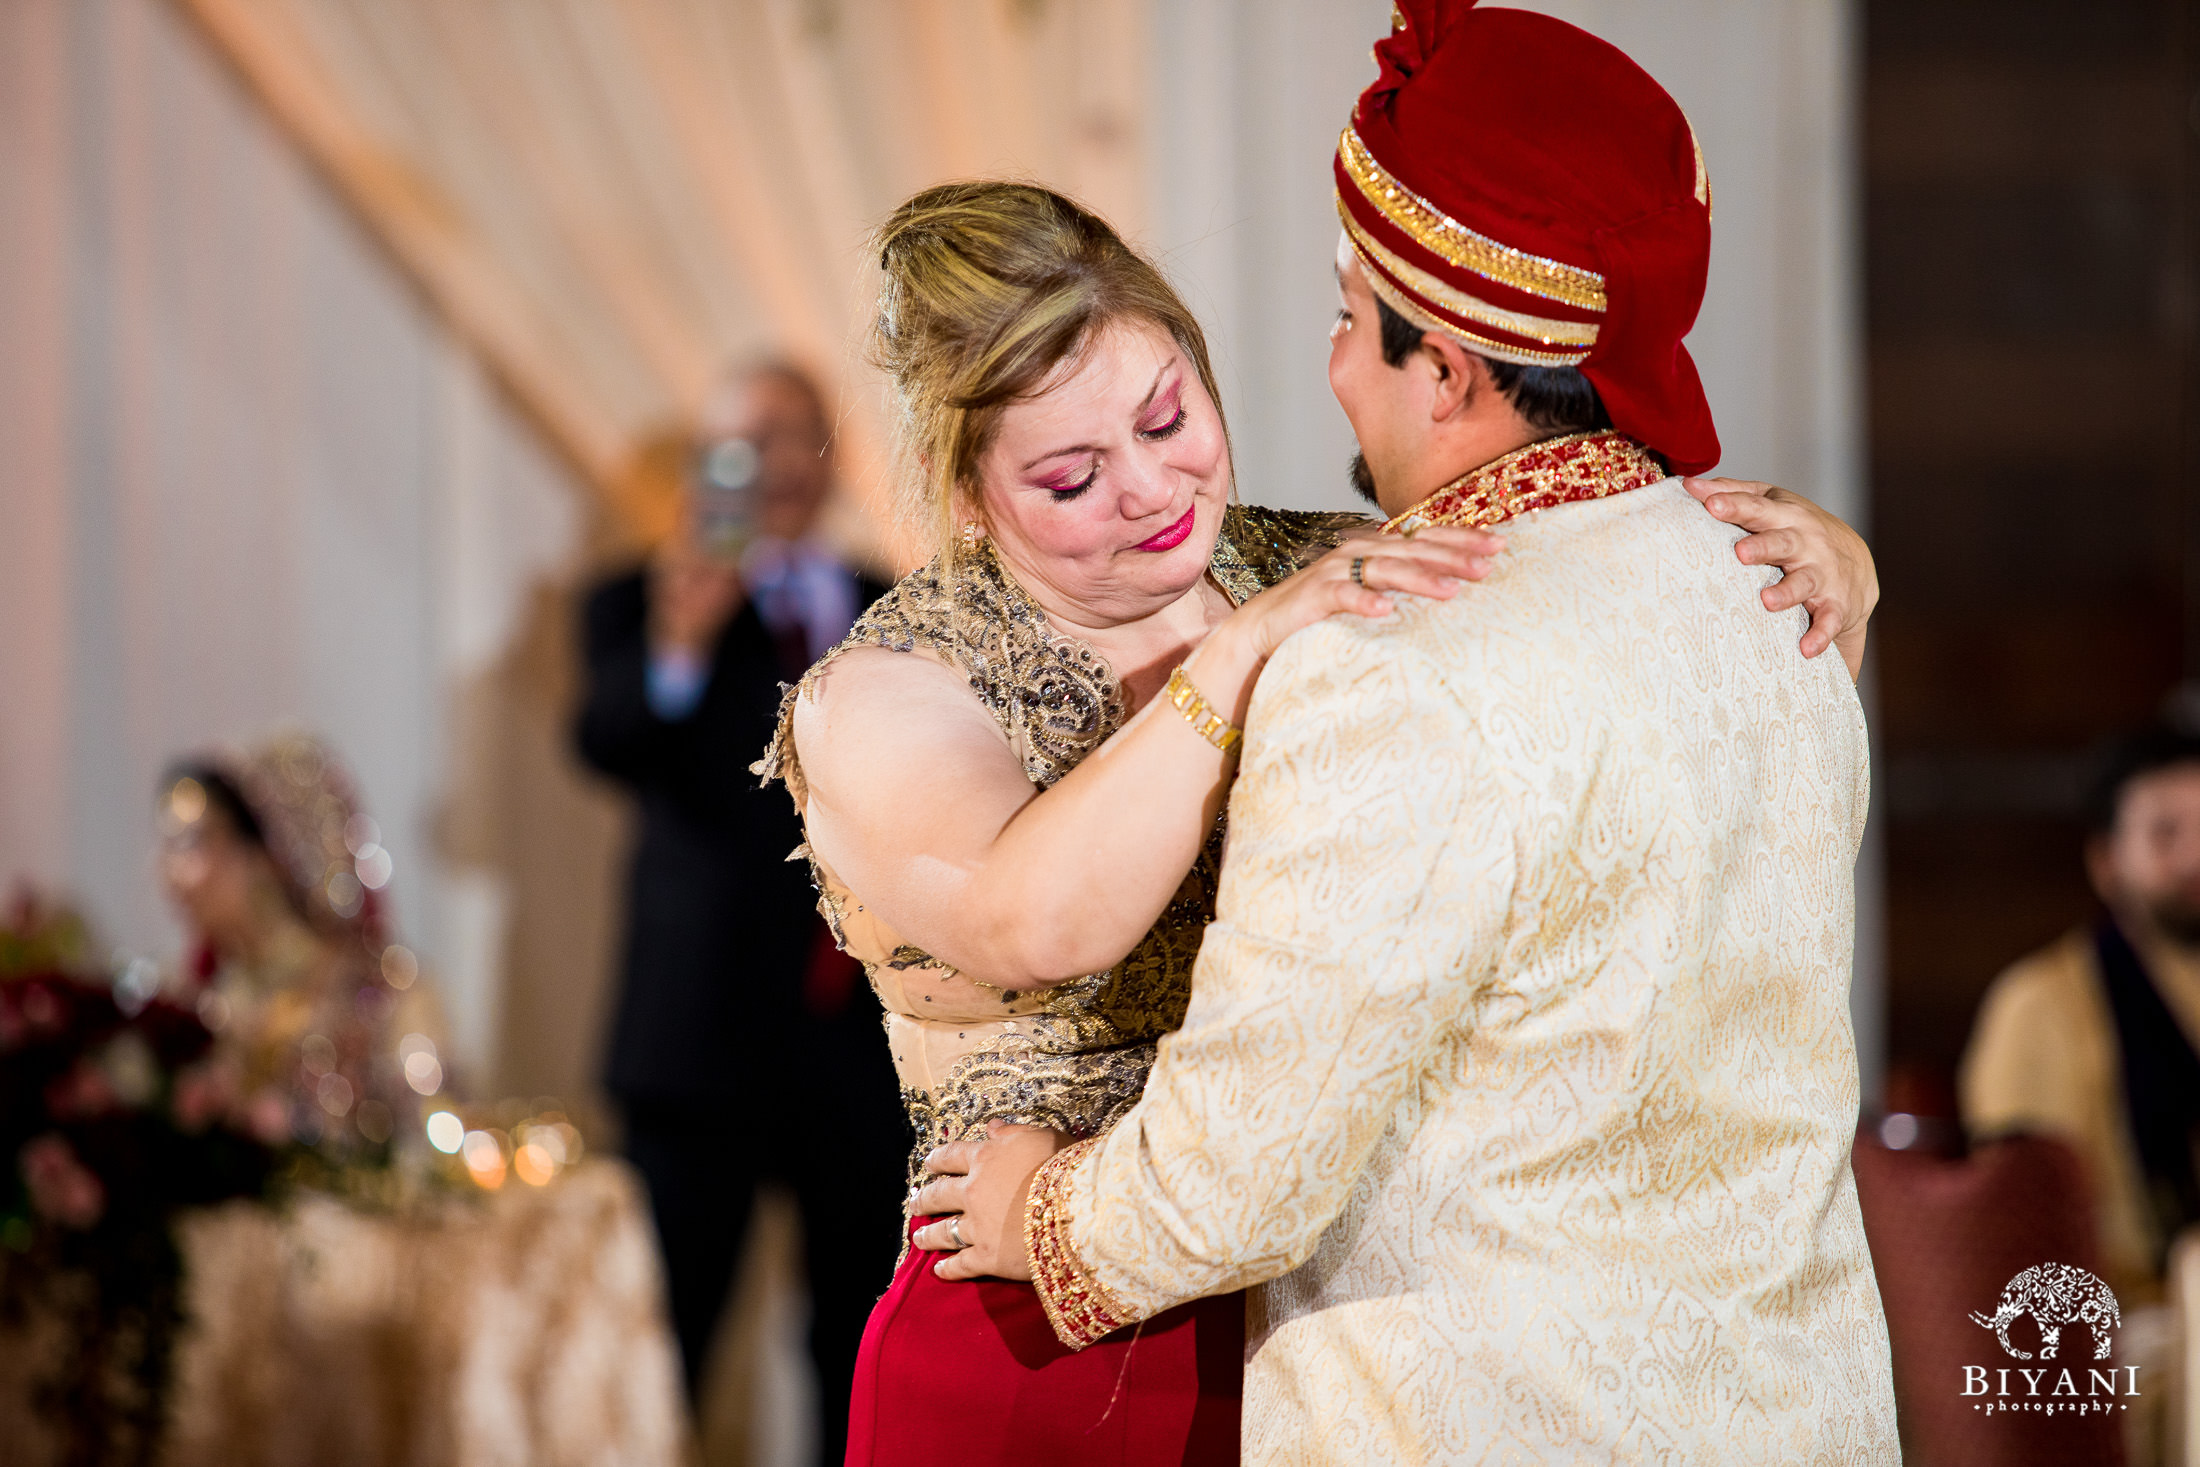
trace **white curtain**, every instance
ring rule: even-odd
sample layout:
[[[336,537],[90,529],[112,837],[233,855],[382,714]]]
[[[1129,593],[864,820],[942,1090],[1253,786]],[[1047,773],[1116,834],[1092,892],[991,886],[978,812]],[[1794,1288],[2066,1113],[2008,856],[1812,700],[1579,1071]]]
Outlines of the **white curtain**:
[[[886,488],[879,400],[855,350],[871,284],[862,245],[868,229],[915,189],[952,176],[1033,176],[1080,196],[1133,232],[1143,227],[1145,8],[1136,0],[430,0],[180,0],[407,265],[455,326],[642,531],[657,529],[663,506],[623,475],[628,456],[646,436],[690,415],[728,360],[769,347],[846,390],[841,456],[857,509],[876,504]],[[853,515],[843,528],[889,558],[906,558],[879,516]]]
[[[175,942],[153,882],[151,808],[159,770],[174,756],[297,721],[327,735],[356,770],[397,861],[394,906],[408,934],[439,957],[464,1053],[488,1061],[498,1025],[496,972],[480,961],[497,925],[495,885],[443,863],[435,829],[452,753],[446,709],[454,691],[502,653],[527,583],[572,556],[587,504],[563,464],[485,384],[478,367],[184,20],[155,0],[11,0],[0,8],[0,882],[24,876],[73,892],[121,949],[161,953]]]

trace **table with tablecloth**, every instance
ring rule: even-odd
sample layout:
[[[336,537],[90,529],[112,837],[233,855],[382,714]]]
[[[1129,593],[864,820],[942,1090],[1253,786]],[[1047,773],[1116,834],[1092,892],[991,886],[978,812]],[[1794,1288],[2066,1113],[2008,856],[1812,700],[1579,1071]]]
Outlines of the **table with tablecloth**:
[[[178,1224],[186,1321],[177,1342],[164,1461],[175,1467],[428,1467],[671,1467],[681,1460],[687,1429],[677,1358],[664,1316],[660,1270],[642,1191],[623,1162],[592,1157],[537,1188],[512,1178],[496,1191],[449,1195],[396,1212],[363,1209],[323,1194],[299,1193],[280,1206],[241,1202],[184,1214]],[[51,1434],[27,1417],[26,1371],[13,1368],[0,1413],[27,1462],[45,1459],[36,1441]],[[6,1353],[33,1366],[53,1322],[32,1321]]]

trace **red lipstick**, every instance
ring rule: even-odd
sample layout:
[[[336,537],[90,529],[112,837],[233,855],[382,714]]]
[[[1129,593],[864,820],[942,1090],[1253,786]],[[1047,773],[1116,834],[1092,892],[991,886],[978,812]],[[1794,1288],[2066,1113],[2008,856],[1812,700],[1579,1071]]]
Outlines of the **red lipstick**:
[[[1148,539],[1137,544],[1134,549],[1147,552],[1164,552],[1172,549],[1183,543],[1189,536],[1195,523],[1196,503],[1177,521]]]

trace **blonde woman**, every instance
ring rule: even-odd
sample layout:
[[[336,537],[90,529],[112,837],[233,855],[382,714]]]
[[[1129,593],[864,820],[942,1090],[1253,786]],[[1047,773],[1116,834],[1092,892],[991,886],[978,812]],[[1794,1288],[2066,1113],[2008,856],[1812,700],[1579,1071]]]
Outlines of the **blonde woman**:
[[[796,689],[762,771],[785,778],[804,817],[823,909],[878,991],[920,1153],[1007,1120],[1093,1135],[1137,1100],[1159,1039],[1182,1021],[1196,949],[1212,912],[1235,737],[1261,664],[1288,635],[1328,615],[1384,616],[1399,593],[1446,597],[1487,571],[1503,540],[1472,529],[1373,539],[1353,517],[1263,510],[1235,503],[1228,442],[1201,328],[1158,272],[1098,218],[1058,195],[1029,185],[972,182],[927,190],[896,210],[877,240],[884,275],[874,346],[898,393],[917,509],[937,528],[941,554],[882,599]],[[870,1321],[854,1387],[849,1463],[1235,1462],[1243,1305],[1235,1296],[1191,1304],[1073,1355],[1062,1348],[1028,1285],[945,1282],[911,1251]],[[1801,500],[1730,494],[1771,537],[1741,542],[1745,560],[1775,548],[1790,573],[1775,610],[1813,598],[1815,651],[1870,610],[1871,561],[1847,528]]]

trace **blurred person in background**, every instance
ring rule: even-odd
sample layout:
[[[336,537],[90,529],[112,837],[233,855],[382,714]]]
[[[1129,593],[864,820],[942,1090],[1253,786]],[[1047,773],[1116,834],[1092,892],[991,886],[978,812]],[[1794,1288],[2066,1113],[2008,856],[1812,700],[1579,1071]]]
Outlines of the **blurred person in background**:
[[[217,1038],[210,1056],[178,1081],[175,1106],[185,1125],[226,1118],[270,1145],[297,1143],[326,1170],[313,1179],[334,1185],[389,1175],[383,1165],[394,1157],[423,1156],[420,1100],[444,1090],[439,1016],[410,951],[386,941],[381,897],[392,863],[347,774],[327,747],[302,734],[284,734],[241,756],[205,755],[176,764],[163,783],[159,806],[162,884],[189,930],[190,950],[179,984]]]
[[[2200,841],[2200,735],[2164,724],[2130,735],[2109,751],[2090,802],[2085,867],[2105,910],[2098,920],[2019,960],[1996,979],[1986,995],[1960,1071],[1959,1086],[1964,1127],[1977,1141],[2015,1132],[2041,1133],[2068,1142],[2092,1176],[2100,1252],[2108,1280],[2126,1311],[2162,1300],[2167,1251],[2179,1232],[2200,1221],[2194,1145],[2200,1138]]]
[[[810,1349],[819,1379],[820,1461],[841,1461],[850,1380],[868,1309],[892,1276],[907,1129],[860,965],[838,950],[796,851],[803,831],[783,793],[760,788],[748,767],[776,733],[782,689],[839,640],[884,588],[844,562],[816,534],[832,479],[831,422],[822,392],[801,370],[774,362],[730,376],[699,421],[679,526],[647,566],[610,578],[588,597],[584,621],[587,685],[575,732],[582,757],[637,796],[641,827],[632,861],[623,973],[609,1048],[607,1088],[625,1113],[627,1151],[650,1193],[691,1400],[743,1248],[758,1181],[787,1182],[798,1205],[811,1304]],[[826,1157],[773,1145],[829,1115],[856,1153]]]

